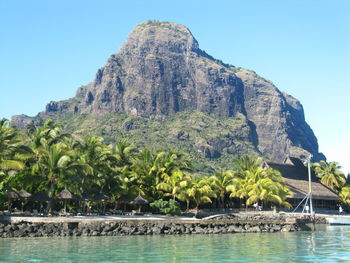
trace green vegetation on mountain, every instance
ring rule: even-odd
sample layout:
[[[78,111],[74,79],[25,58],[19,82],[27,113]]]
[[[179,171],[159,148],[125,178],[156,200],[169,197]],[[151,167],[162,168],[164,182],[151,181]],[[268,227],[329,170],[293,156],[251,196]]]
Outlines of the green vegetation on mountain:
[[[183,111],[167,117],[163,120],[147,119],[132,116],[121,113],[109,113],[101,116],[65,114],[59,116],[56,120],[64,125],[65,132],[72,134],[76,139],[81,140],[91,136],[99,136],[103,137],[106,143],[114,143],[124,138],[133,143],[136,147],[141,148],[147,147],[155,151],[170,150],[187,153],[195,172],[201,174],[211,174],[214,170],[221,169],[227,169],[231,164],[232,154],[252,154],[259,155],[258,151],[251,141],[251,134],[250,128],[244,119],[236,118],[217,118],[202,112],[196,111]]]

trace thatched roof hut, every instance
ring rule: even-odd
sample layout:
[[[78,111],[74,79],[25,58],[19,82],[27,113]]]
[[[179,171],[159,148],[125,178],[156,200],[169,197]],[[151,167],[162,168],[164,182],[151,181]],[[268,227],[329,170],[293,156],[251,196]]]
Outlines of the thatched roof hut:
[[[277,170],[281,173],[285,180],[286,185],[290,188],[293,193],[291,198],[300,199],[304,198],[308,194],[309,190],[308,179],[308,169],[303,163],[300,159],[291,157],[285,159],[284,163],[280,163],[266,162],[267,166]],[[319,182],[319,180],[313,172],[311,174],[311,178],[312,198],[315,200],[331,200],[335,201],[339,199],[339,196],[333,191]]]
[[[119,197],[117,201],[121,202],[122,203],[128,203],[134,201],[134,198],[128,195],[124,195],[120,197],[120,199]]]
[[[64,214],[66,214],[67,206],[67,200],[76,199],[75,195],[71,193],[68,189],[65,189],[57,195],[56,196],[55,198],[59,199],[63,199],[64,201]]]
[[[12,199],[16,199],[20,198],[20,197],[17,192],[16,192],[12,190],[8,190],[6,193],[8,197],[8,198]]]
[[[46,202],[50,201],[50,197],[44,192],[40,191],[42,192],[39,192],[31,196],[31,199],[35,201],[42,202]]]
[[[75,198],[74,194],[73,194],[67,189],[65,189],[57,195],[56,196],[55,198],[59,199],[63,199],[67,200],[69,199],[73,199]]]
[[[111,198],[103,193],[99,193],[95,195],[94,198],[96,200],[102,200],[100,201],[108,200]]]
[[[79,198],[80,201],[94,201],[95,199],[89,194],[87,192],[83,192],[81,196]]]
[[[18,193],[19,197],[22,198],[28,198],[32,196],[32,195],[23,189],[21,189]]]
[[[149,203],[148,200],[147,200],[144,198],[139,194],[132,202],[133,204],[140,205],[145,205]]]

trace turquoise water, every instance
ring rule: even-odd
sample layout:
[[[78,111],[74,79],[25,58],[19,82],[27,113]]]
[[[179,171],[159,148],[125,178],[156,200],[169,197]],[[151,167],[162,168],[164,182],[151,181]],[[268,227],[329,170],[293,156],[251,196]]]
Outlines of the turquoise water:
[[[101,263],[112,262],[232,262],[350,262],[350,227],[329,227],[312,232],[245,234],[205,235],[161,236],[97,237],[63,238],[34,238],[12,239],[0,239],[0,262],[10,263],[15,262],[97,262]]]

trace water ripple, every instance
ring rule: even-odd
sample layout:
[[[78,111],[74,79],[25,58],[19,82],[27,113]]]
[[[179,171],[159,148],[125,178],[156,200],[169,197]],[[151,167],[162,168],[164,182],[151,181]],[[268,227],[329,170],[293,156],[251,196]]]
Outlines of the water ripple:
[[[329,227],[312,232],[250,234],[206,235],[160,236],[99,237],[61,238],[38,238],[4,239],[0,240],[0,263],[25,262],[53,262],[57,263],[64,262],[82,262],[86,263],[95,262],[103,263],[118,262],[190,262],[297,262],[347,262],[350,258],[350,227]]]

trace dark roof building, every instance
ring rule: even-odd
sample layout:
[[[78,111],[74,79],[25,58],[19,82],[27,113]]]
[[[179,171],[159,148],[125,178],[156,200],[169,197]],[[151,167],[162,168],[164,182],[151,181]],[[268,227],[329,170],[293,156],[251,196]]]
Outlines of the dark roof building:
[[[308,169],[299,158],[287,157],[283,163],[279,163],[267,162],[266,165],[270,167],[279,171],[285,179],[285,183],[290,189],[293,193],[290,199],[303,199],[307,195],[309,191],[308,178]],[[319,182],[319,180],[313,172],[311,172],[311,178],[312,196],[314,201],[318,204],[324,204],[322,205],[317,205],[320,207],[327,207],[331,208],[335,205],[339,198],[339,196],[333,191]],[[334,202],[326,204],[321,202],[326,200]]]

